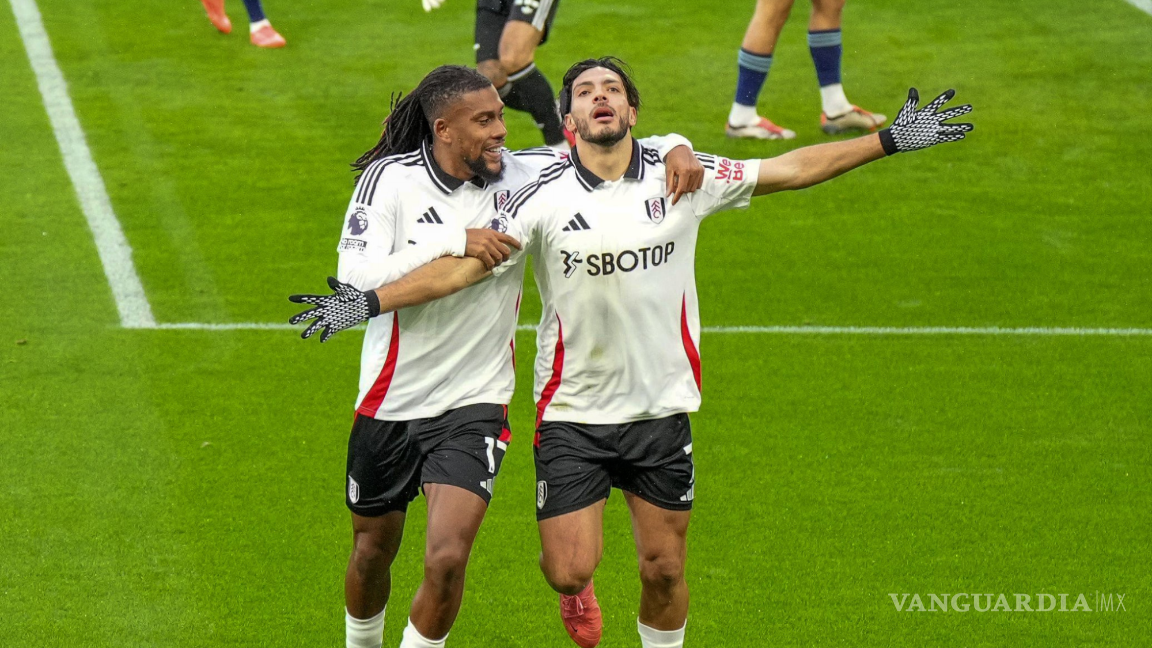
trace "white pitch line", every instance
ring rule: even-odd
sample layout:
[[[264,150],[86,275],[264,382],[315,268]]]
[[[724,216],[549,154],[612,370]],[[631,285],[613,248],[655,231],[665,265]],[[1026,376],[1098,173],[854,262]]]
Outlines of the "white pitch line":
[[[1012,328],[990,327],[851,327],[829,326],[712,326],[701,328],[704,333],[717,334],[833,335],[966,335],[989,336],[1097,336],[1120,337],[1152,336],[1152,328],[1111,328],[1027,327]],[[303,330],[304,326],[283,323],[156,323],[152,328],[168,330],[201,330],[218,331],[241,330]],[[536,329],[535,325],[523,324],[518,326],[518,331],[532,331]]]
[[[848,327],[826,326],[733,326],[729,327],[702,327],[704,333],[745,333],[803,335],[971,335],[996,336],[1152,336],[1152,329],[1138,328],[1063,328],[1041,327],[1005,328],[997,327]]]
[[[67,89],[67,85],[55,58],[35,0],[10,0],[24,45],[68,173],[91,231],[118,309],[122,326],[126,328],[150,328],[156,325],[150,306],[132,260],[132,252],[113,210],[103,180],[91,154]]]
[[[1126,0],[1128,3],[1150,15],[1152,15],[1152,0]]]

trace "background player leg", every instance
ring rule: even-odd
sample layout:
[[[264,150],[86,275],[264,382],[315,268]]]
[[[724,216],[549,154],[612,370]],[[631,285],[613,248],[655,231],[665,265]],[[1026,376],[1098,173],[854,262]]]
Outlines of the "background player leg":
[[[530,23],[517,20],[509,20],[505,25],[499,44],[499,60],[501,68],[506,75],[506,84],[495,86],[507,106],[530,114],[543,133],[545,144],[551,146],[560,146],[566,144],[553,89],[546,77],[534,65],[534,53],[543,36],[543,32]]]
[[[746,31],[738,57],[739,72],[736,96],[729,115],[726,131],[728,137],[762,139],[791,139],[796,136],[793,131],[779,127],[767,119],[757,114],[756,107],[760,93],[772,64],[774,48],[792,7],[793,0],[758,0],[753,16]]]
[[[364,517],[352,513],[353,533],[353,548],[346,574],[345,586],[346,608],[346,645],[350,648],[377,648],[381,647],[384,617],[383,612],[390,596],[391,588],[390,568],[398,552],[401,543],[405,517],[404,512],[394,511],[378,517]]]
[[[425,484],[424,489],[428,505],[428,521],[423,580],[414,598],[401,648],[423,648],[442,645],[458,614],[464,590],[466,568],[472,547],[488,506],[481,497],[463,488],[445,484]]]
[[[252,44],[265,48],[278,48],[286,45],[286,41],[271,25],[264,12],[260,0],[243,0],[250,19],[250,40]]]
[[[561,616],[568,634],[581,646],[596,646],[601,636],[601,615],[592,584],[593,575],[603,555],[603,515],[606,499],[579,510],[539,521],[542,549],[540,564],[543,573],[550,586],[561,595]]]
[[[224,0],[201,0],[211,22],[222,33],[227,34],[231,32],[232,28],[231,23],[224,10]]]
[[[686,539],[691,512],[662,509],[626,491],[625,496],[631,513],[642,587],[639,615],[639,630],[644,648],[682,648],[689,602],[689,592],[684,576],[687,553]]]
[[[856,130],[873,131],[886,120],[886,116],[868,112],[851,104],[846,97],[841,81],[842,39],[841,26],[841,15],[846,0],[813,0],[812,14],[809,23],[808,41],[811,54],[816,70],[821,93],[822,109],[821,126],[826,133],[833,134]]]

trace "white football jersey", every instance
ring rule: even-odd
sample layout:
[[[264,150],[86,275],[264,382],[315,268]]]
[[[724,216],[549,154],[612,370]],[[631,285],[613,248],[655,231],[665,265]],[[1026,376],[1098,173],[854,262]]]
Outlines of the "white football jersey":
[[[371,319],[362,348],[357,412],[383,420],[407,420],[437,416],[449,410],[476,403],[508,404],[514,389],[514,345],[523,269],[519,267],[442,299]],[[445,254],[464,255],[465,229],[492,227],[509,195],[536,178],[543,167],[567,159],[567,155],[546,147],[504,152],[504,174],[498,182],[462,181],[446,173],[435,160],[428,142],[418,151],[384,158],[371,164],[361,176],[345,216],[343,234],[339,244],[338,278],[364,291],[377,288]],[[678,136],[652,139],[664,152],[688,141]]]
[[[582,165],[576,154],[543,170],[539,178],[512,195],[495,226],[520,240],[525,249],[495,271],[518,275],[525,254],[531,254],[544,309],[538,329],[535,392],[538,419],[593,424],[616,424],[699,410],[700,400],[700,325],[694,269],[698,228],[703,218],[719,211],[747,207],[756,184],[760,160],[738,161],[697,153],[706,170],[702,188],[672,206],[665,193],[665,167],[659,155],[633,139],[632,163],[619,181],[603,181]]]

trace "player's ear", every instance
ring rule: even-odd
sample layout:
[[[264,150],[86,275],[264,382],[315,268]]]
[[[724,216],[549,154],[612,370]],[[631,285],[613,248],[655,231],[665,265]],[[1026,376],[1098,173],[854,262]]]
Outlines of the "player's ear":
[[[563,120],[565,128],[570,132],[575,133],[576,131],[576,125],[574,120],[571,115],[571,113],[568,113],[563,116]]]
[[[637,122],[638,112],[635,107],[629,106],[629,126],[634,128]]]
[[[452,136],[448,120],[442,118],[438,118],[433,123],[433,133],[436,138],[447,144],[452,143]]]

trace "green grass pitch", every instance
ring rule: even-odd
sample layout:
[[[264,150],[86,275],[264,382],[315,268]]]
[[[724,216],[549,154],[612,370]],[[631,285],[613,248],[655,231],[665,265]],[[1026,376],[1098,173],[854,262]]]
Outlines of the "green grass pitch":
[[[704,409],[694,417],[699,483],[690,539],[689,647],[846,646],[1152,646],[1152,337],[703,335]],[[0,8],[0,393],[0,646],[343,646],[342,583],[351,537],[342,498],[343,469],[361,334],[345,333],[322,347],[286,331],[124,330],[41,101],[11,10]],[[701,228],[698,271],[704,325],[1152,327],[1152,17],[1121,0],[925,3],[912,0],[849,0],[845,13],[845,85],[853,102],[892,116],[912,84],[927,98],[951,86],[976,107],[969,141],[886,160],[805,192],[757,199],[750,210],[714,217]],[[39,1],[46,28],[158,322],[282,322],[295,311],[286,294],[318,290],[334,267],[337,232],[352,186],[347,164],[376,140],[391,91],[410,88],[435,64],[472,61],[472,2],[453,0],[430,16],[414,0],[267,2],[288,48],[265,52],[247,44],[239,1],[230,2],[237,33],[217,35],[197,2]],[[565,1],[537,64],[554,80],[575,59],[612,52],[633,63],[645,101],[639,133],[684,133],[700,151],[763,158],[826,139],[818,130],[819,98],[804,38],[808,7],[798,1],[761,100],[761,111],[800,134],[795,143],[732,142],[721,131],[735,85],[735,55],[753,3]],[[531,451],[530,332],[520,335],[520,387],[512,407],[515,437],[472,560],[463,610],[448,643],[454,648],[545,648],[570,646],[558,620],[556,599],[538,572]],[[958,593],[1125,593],[1125,611],[1081,613],[897,612],[890,593]],[[596,578],[605,614],[604,648],[637,646],[635,558],[622,497],[609,501],[605,558]],[[420,574],[424,505],[417,500],[396,569],[384,645],[395,648]],[[510,114],[510,146],[535,146],[540,138],[525,115]],[[522,321],[532,323],[540,310],[530,283]]]

